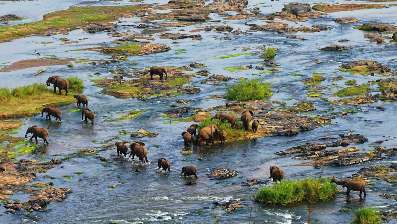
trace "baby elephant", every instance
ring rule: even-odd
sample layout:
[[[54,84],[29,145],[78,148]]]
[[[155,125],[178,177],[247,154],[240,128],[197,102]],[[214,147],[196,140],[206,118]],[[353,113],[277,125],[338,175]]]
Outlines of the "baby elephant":
[[[64,90],[65,90],[65,95],[69,94],[68,93],[69,85],[69,81],[64,79],[59,76],[52,76],[48,78],[46,82],[47,86],[50,86],[50,84],[53,84],[54,89],[54,93],[56,92],[56,88],[58,88],[59,92],[59,95],[61,95],[61,91]]]
[[[190,166],[186,166],[182,167],[181,175],[185,176],[183,177],[191,176],[195,176],[196,179],[198,179],[197,172],[197,168],[195,166],[191,165]]]
[[[217,132],[218,127],[215,125],[209,125],[211,126],[207,126],[200,129],[199,134],[199,145],[202,145],[210,143],[214,143],[214,137],[216,130]]]
[[[130,146],[131,151],[130,152],[130,158],[132,155],[132,159],[134,159],[135,155],[137,156],[142,163],[147,163],[149,162],[147,158],[148,152],[148,151],[146,148],[144,143],[142,142],[133,142]]]
[[[117,152],[117,155],[120,156],[120,154],[125,156],[124,157],[128,156],[127,155],[128,149],[127,142],[123,141],[125,142],[116,142],[115,144]]]
[[[183,131],[185,132],[182,132],[182,136],[184,141],[184,146],[186,147],[190,147],[192,142],[193,142],[193,138],[192,134],[187,131]]]
[[[159,158],[161,159],[158,159],[158,169],[160,169],[160,168],[164,170],[165,171],[169,170],[167,171],[170,172],[170,163],[167,159],[163,158]]]
[[[160,81],[161,79],[162,81],[165,74],[165,79],[167,79],[168,78],[166,69],[165,68],[157,67],[151,67],[149,71],[151,79],[152,81],[153,79],[153,75],[159,75],[160,77]]]
[[[256,133],[259,127],[259,121],[258,120],[254,120],[252,123],[252,130],[255,134]]]
[[[330,180],[333,182],[337,184],[347,188],[347,193],[346,191],[347,196],[349,196],[351,190],[360,192],[359,197],[360,195],[360,199],[362,199],[362,193],[364,193],[364,199],[366,196],[366,191],[365,189],[366,183],[363,179],[359,179],[347,180],[349,179],[342,180],[338,180],[334,177]]]
[[[44,143],[49,144],[48,139],[48,130],[44,128],[37,127],[36,125],[35,125],[28,128],[25,134],[25,138],[27,138],[27,135],[31,133],[32,135],[29,141],[33,141],[32,140],[34,137],[35,139],[36,144],[38,144],[38,137],[44,140]]]
[[[270,178],[274,179],[273,180],[273,182],[280,181],[284,178],[284,172],[277,166],[270,166]]]
[[[83,121],[84,119],[85,123],[89,123],[88,122],[89,119],[92,123],[93,125],[94,123],[95,113],[90,110],[91,109],[85,108],[82,111],[82,119]]]
[[[55,117],[56,120],[61,121],[62,119],[61,120],[62,113],[60,109],[56,107],[52,106],[47,106],[42,109],[41,117],[43,117],[44,113],[47,113],[46,118],[47,120],[48,118],[51,122],[51,116]]]
[[[76,100],[76,104],[79,109],[81,104],[83,105],[83,108],[88,108],[88,100],[86,96],[84,95],[74,95],[74,97]]]

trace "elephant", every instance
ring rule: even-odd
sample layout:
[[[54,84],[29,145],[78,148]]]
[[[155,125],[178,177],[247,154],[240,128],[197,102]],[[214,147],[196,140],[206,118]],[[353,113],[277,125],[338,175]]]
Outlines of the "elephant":
[[[117,154],[118,156],[123,155],[124,155],[125,158],[127,155],[128,149],[127,142],[123,141],[124,142],[116,142],[115,144],[117,152]]]
[[[82,111],[82,120],[84,120],[86,124],[87,122],[88,124],[88,119],[91,120],[92,124],[94,124],[95,113],[90,110],[91,109],[85,108]]]
[[[198,179],[197,173],[197,169],[196,166],[190,165],[188,166],[186,166],[182,167],[181,175],[185,176],[183,177],[191,176],[195,176],[196,179]]]
[[[169,78],[168,77],[167,72],[165,68],[157,67],[151,67],[149,71],[150,75],[150,79],[153,80],[153,75],[159,75],[160,77],[160,81],[161,79],[162,81],[165,74],[165,79]]]
[[[237,118],[231,114],[226,114],[228,113],[220,112],[222,113],[217,113],[214,117],[214,118],[222,121],[226,121],[230,123],[232,127],[235,127],[236,125]]]
[[[160,158],[159,160],[158,158],[158,169],[162,169],[165,171],[169,170],[167,171],[170,172],[170,161],[168,161],[168,160],[164,158]]]
[[[137,142],[133,142],[130,146],[131,151],[130,152],[130,158],[132,155],[132,159],[134,159],[135,155],[137,156],[142,163],[146,163],[149,162],[147,158],[148,152],[148,151],[146,148],[144,143],[139,141]]]
[[[243,112],[241,116],[241,120],[243,124],[244,129],[247,131],[249,130],[249,124],[253,119],[253,117],[254,113],[252,111],[248,110],[247,110]]]
[[[216,125],[209,125],[211,126],[207,126],[200,129],[199,133],[199,137],[198,141],[199,145],[203,145],[204,143],[208,144],[209,143],[214,143],[214,137],[215,133],[218,128]]]
[[[74,95],[74,97],[76,100],[76,104],[79,109],[81,104],[83,105],[83,108],[88,108],[88,100],[86,96],[84,95]]]
[[[259,121],[257,120],[253,120],[252,125],[252,130],[255,134],[256,133],[259,127]]]
[[[197,136],[197,134],[198,124],[192,124],[192,126],[191,124],[187,130],[187,132],[188,132],[193,136]]]
[[[193,137],[188,131],[184,131],[183,133],[182,131],[182,135],[184,142],[185,147],[190,147],[192,142],[193,142]]]
[[[268,177],[273,179],[273,182],[280,181],[284,178],[284,174],[283,170],[282,170],[277,166],[270,166],[270,177]]]
[[[365,190],[366,183],[363,179],[359,179],[349,180],[348,179],[342,180],[336,180],[335,176],[331,179],[331,183],[332,182],[347,188],[347,193],[346,191],[347,196],[349,196],[351,190],[360,192],[359,197],[360,195],[360,199],[364,199],[362,198],[362,193],[364,193],[364,198],[366,197],[366,188]]]
[[[52,106],[46,106],[42,109],[41,116],[42,118],[45,112],[46,114],[47,112],[46,119],[49,119],[51,122],[51,116],[55,117],[56,120],[61,121],[62,121],[61,116],[62,118],[62,113],[60,109],[56,107]]]
[[[49,133],[48,135],[48,130],[45,128],[41,128],[36,126],[38,125],[35,125],[28,128],[25,134],[25,138],[27,138],[27,136],[30,132],[32,134],[31,139],[30,137],[29,141],[33,141],[32,140],[34,137],[37,145],[38,143],[38,137],[44,140],[44,143],[49,144],[48,139]]]
[[[65,95],[69,94],[68,93],[69,85],[69,81],[64,79],[59,76],[52,76],[48,78],[46,82],[47,86],[50,86],[50,84],[53,84],[54,89],[54,93],[56,93],[56,89],[57,87],[59,91],[59,95],[61,95],[61,91],[64,90],[65,90]]]
[[[220,141],[222,145],[223,144],[224,144],[226,140],[227,135],[226,131],[218,129],[216,129],[214,135],[214,140]]]

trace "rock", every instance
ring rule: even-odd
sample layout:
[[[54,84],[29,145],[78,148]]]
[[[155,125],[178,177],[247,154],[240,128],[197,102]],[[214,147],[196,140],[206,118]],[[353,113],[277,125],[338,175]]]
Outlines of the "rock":
[[[5,14],[7,15],[0,16],[0,22],[7,22],[15,20],[21,20],[22,18],[14,14]]]
[[[136,131],[131,132],[130,136],[133,138],[137,138],[150,137],[155,137],[159,135],[158,133],[151,132],[141,128]]]
[[[396,42],[397,42],[397,32],[395,32],[392,37],[392,40]]]
[[[266,181],[254,178],[250,178],[245,181],[241,183],[243,184],[241,185],[251,187],[256,185],[260,185],[268,183],[271,180],[268,180]]]
[[[180,91],[184,93],[191,94],[196,94],[200,92],[201,90],[200,88],[192,86],[187,86],[183,87]]]
[[[230,197],[229,197],[227,198],[226,198],[221,201],[214,202],[215,207],[216,206],[220,206],[223,207],[223,208],[226,212],[231,213],[235,211],[237,209],[243,207],[239,199],[234,199]]]
[[[334,44],[331,45],[326,47],[324,47],[319,50],[326,51],[344,51],[350,49],[346,46]]]
[[[175,40],[182,39],[186,39],[190,38],[194,40],[201,40],[202,38],[200,34],[190,34],[174,33],[164,33],[160,35],[160,38],[165,39],[170,39]]]
[[[200,76],[208,76],[209,74],[208,70],[201,70],[196,73],[196,74]]]
[[[370,41],[375,42],[379,44],[384,43],[384,39],[382,35],[378,33],[366,33],[364,36],[364,37],[369,39]]]
[[[355,23],[359,21],[357,18],[351,17],[344,17],[340,18],[336,18],[335,21],[336,22],[340,24],[344,24]]]
[[[16,170],[16,165],[10,161],[8,161],[0,163],[0,172],[15,172]]]
[[[107,32],[113,31],[114,29],[115,28],[110,25],[105,25],[97,23],[93,23],[84,27],[83,30],[84,30],[89,33],[94,34],[92,33],[102,32],[106,31]]]
[[[305,13],[311,12],[312,9],[311,8],[310,4],[304,3],[291,3],[284,5],[283,11],[290,13],[297,16],[301,15]]]
[[[226,168],[214,168],[216,169],[212,169],[210,173],[207,175],[211,178],[219,180],[226,179],[234,177],[238,175],[238,173],[237,171]]]
[[[360,30],[367,31],[384,32],[396,32],[397,30],[397,26],[391,24],[377,23],[367,23],[360,26],[359,27]]]
[[[194,63],[190,63],[189,66],[191,68],[201,68],[206,67],[205,64],[196,62],[192,62]]]
[[[397,100],[397,79],[393,78],[388,78],[390,79],[385,79],[377,81],[379,85],[379,87],[381,94],[381,99],[390,100]]]
[[[228,77],[221,75],[212,75],[206,79],[200,82],[203,84],[210,84],[215,85],[231,80],[231,79],[232,78]]]
[[[273,31],[282,33],[297,32],[319,32],[321,31],[319,27],[297,26],[290,26],[286,23],[280,22],[269,22],[263,25],[251,24],[249,24],[250,28],[250,30],[257,31]]]
[[[345,63],[341,65],[341,68],[348,71],[364,73],[374,73],[387,74],[391,72],[391,71],[387,66],[375,61],[369,60],[357,60],[359,61],[354,61]]]
[[[223,26],[219,26],[215,27],[215,31],[220,32],[232,32],[233,30],[234,29],[230,26],[228,25],[221,25]]]

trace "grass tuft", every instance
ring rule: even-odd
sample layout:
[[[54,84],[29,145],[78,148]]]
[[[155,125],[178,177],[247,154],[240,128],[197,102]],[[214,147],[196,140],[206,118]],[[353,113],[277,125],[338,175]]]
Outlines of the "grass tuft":
[[[355,217],[352,223],[353,224],[380,224],[382,223],[380,214],[378,210],[374,208],[370,208],[368,207],[366,208],[361,208],[356,211],[355,212]]]
[[[75,93],[79,93],[83,92],[84,86],[83,80],[82,80],[75,76],[71,76],[73,77],[68,77],[67,80],[69,81],[70,91],[77,92]]]
[[[249,79],[241,79],[239,82],[231,86],[227,89],[226,98],[226,99],[231,100],[245,101],[252,100],[262,100],[270,98],[272,95],[272,91],[270,83],[263,82],[257,79],[247,80]]]
[[[341,97],[358,96],[362,96],[366,95],[369,91],[370,89],[368,84],[364,84],[356,86],[351,86],[344,88],[340,90],[336,93],[336,96]]]
[[[277,48],[269,47],[264,47],[263,50],[262,54],[262,58],[268,61],[274,60],[277,54]]]
[[[297,205],[303,203],[310,203],[323,202],[331,200],[335,197],[337,190],[336,185],[331,182],[330,179],[320,178],[318,179],[308,178],[301,180],[284,180],[271,186],[266,186],[260,189],[255,195],[255,201],[265,204],[272,205],[279,205],[286,206]]]

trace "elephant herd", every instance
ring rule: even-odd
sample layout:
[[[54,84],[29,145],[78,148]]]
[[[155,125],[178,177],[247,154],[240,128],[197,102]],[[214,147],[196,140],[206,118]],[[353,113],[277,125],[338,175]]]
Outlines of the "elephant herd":
[[[87,124],[89,119],[94,125],[95,113],[88,108],[88,98],[84,95],[73,95],[76,100],[76,104],[79,109],[81,105],[83,106],[82,111],[82,118]],[[59,76],[50,76],[46,82],[47,86],[53,85],[55,94],[57,90],[57,87],[60,95],[62,94],[62,90],[64,90],[66,95],[68,94],[69,84],[68,80],[64,79]],[[27,138],[28,134],[32,134],[30,140],[31,142],[34,137],[36,144],[38,144],[38,138],[43,139],[44,143],[48,145],[48,129],[39,127],[35,125],[28,128],[25,134],[25,138]],[[41,114],[42,118],[46,113],[45,118],[51,121],[51,117],[54,117],[56,121],[62,122],[62,113],[60,109],[56,106],[52,105],[47,105],[42,109]]]
[[[214,124],[199,128],[199,124],[193,124],[188,127],[186,131],[182,132],[182,135],[184,142],[185,147],[190,147],[192,144],[197,145],[203,145],[211,143],[212,145],[216,140],[222,144],[226,141],[227,135],[226,131]],[[242,112],[240,119],[243,127],[245,131],[249,131],[251,126],[251,130],[255,133],[258,131],[259,125],[259,121],[256,119],[254,119],[254,114],[251,110],[246,110]],[[215,115],[212,119],[216,119],[221,121],[229,123],[232,128],[238,128],[238,119],[234,115],[224,112],[220,112]]]

